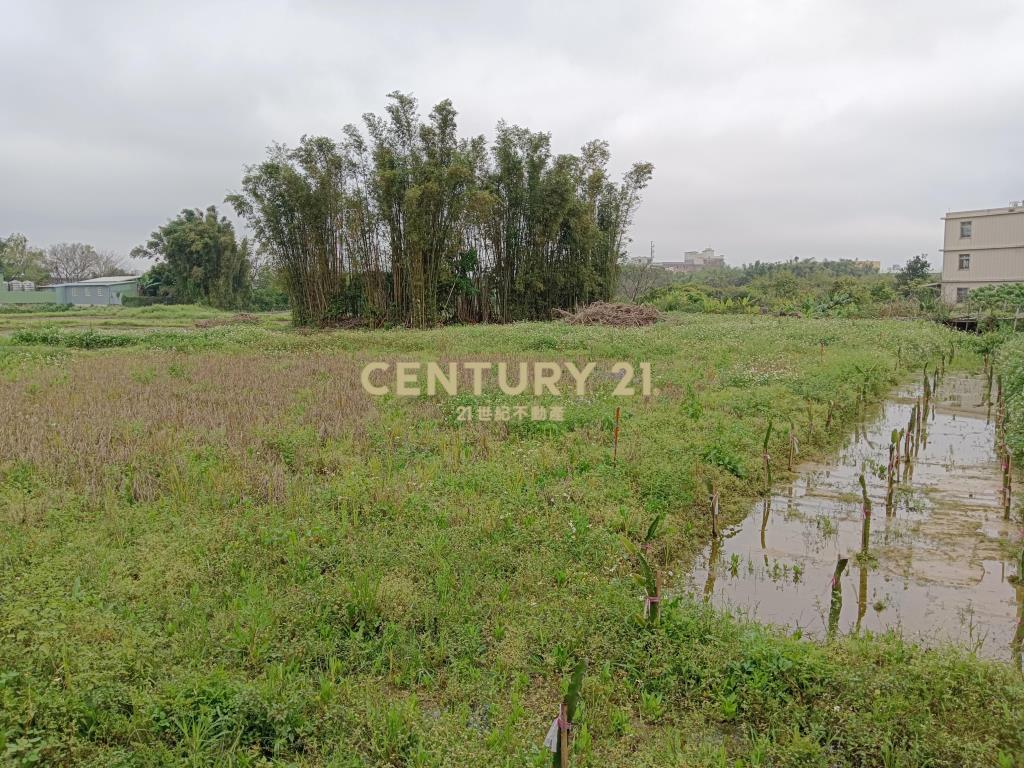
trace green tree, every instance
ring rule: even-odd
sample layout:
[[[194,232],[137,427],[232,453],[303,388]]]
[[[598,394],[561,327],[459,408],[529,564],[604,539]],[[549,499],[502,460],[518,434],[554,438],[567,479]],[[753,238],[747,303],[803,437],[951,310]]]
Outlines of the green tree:
[[[132,256],[162,259],[167,268],[163,275],[162,289],[176,300],[183,303],[199,302],[222,308],[240,308],[247,302],[251,271],[247,241],[237,242],[233,225],[225,217],[219,216],[215,206],[210,206],[204,211],[200,209],[185,209],[175,218],[153,232],[147,245],[134,250]]]
[[[242,183],[242,192],[226,197],[237,213],[248,221],[261,248],[270,255],[290,297],[294,322],[300,325],[321,325],[333,322],[348,311],[353,314],[362,308],[357,305],[346,306],[351,271],[347,270],[341,245],[344,226],[343,160],[334,141],[325,137],[303,137],[297,149],[275,145],[268,150],[268,159],[257,165],[247,167]]]
[[[30,246],[24,234],[15,233],[6,238],[0,238],[0,272],[5,280],[26,280],[38,283],[46,282],[50,276],[46,263],[45,254],[41,249]]]
[[[896,272],[896,285],[901,292],[907,295],[911,295],[914,288],[929,281],[933,274],[931,265],[926,254],[918,254],[912,258]]]

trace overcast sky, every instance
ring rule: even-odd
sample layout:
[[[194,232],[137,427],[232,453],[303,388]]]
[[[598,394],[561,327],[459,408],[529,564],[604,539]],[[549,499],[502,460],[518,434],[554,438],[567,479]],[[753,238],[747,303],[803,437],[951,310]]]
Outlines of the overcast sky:
[[[75,240],[126,253],[182,208],[218,204],[238,186],[244,164],[259,161],[270,141],[292,143],[304,133],[338,136],[341,125],[383,108],[387,91],[413,92],[425,113],[439,99],[453,99],[463,134],[491,133],[497,119],[552,132],[556,151],[574,151],[589,138],[607,138],[618,171],[639,159],[654,162],[655,173],[633,227],[633,253],[644,254],[655,240],[657,260],[681,259],[683,251],[713,246],[732,264],[792,258],[866,258],[892,265],[924,251],[938,264],[942,215],[947,210],[999,206],[1024,197],[1024,6],[1020,0],[792,0],[723,0],[646,2],[261,2],[0,2],[0,236],[20,230],[36,245]]]

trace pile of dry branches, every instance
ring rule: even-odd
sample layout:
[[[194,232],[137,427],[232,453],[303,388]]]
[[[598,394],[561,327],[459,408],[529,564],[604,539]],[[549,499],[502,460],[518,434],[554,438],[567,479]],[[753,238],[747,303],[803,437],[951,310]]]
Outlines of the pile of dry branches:
[[[608,303],[598,301],[591,304],[573,313],[560,310],[556,313],[567,323],[573,325],[602,325],[618,327],[639,327],[653,324],[660,319],[660,313],[654,307],[647,305]]]

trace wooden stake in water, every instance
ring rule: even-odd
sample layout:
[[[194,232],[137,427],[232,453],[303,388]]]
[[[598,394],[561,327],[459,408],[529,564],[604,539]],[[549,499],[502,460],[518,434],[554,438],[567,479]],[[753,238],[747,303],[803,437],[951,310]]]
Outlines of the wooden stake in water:
[[[1001,374],[997,377],[996,414],[996,433],[997,449],[1000,448],[1000,444],[1004,439],[1005,415],[1005,404]]]
[[[870,499],[867,492],[865,478],[863,472],[859,475],[859,482],[862,493],[862,515],[863,513],[861,551],[866,554],[869,550],[870,532],[870,526],[872,507]]]
[[[848,563],[848,558],[840,557],[837,562],[831,582],[831,589],[830,606],[828,624],[828,638],[832,639],[837,632],[839,620],[842,608],[842,596],[841,577]]]
[[[615,410],[613,437],[613,465],[617,465],[617,448],[619,439],[620,425],[620,417],[621,409],[618,405]]]
[[[899,462],[899,446],[901,441],[902,433],[894,429],[891,434],[891,441],[889,447],[889,457],[887,471],[887,484],[886,511],[887,515],[892,514],[894,509],[894,495],[895,479],[897,475]]]
[[[916,418],[916,404],[912,409],[908,425],[905,431],[904,451],[906,464],[909,465],[911,458],[911,450],[912,440],[915,428]]]
[[[1008,448],[1004,445],[1003,481],[1004,519],[1009,519],[1010,515],[1012,488],[1012,456]]]
[[[915,427],[914,446],[913,450],[915,457],[919,452],[923,429],[924,417],[924,412],[920,398],[919,397],[915,405],[915,418],[916,422]]]
[[[923,406],[925,419],[927,417],[931,395],[931,387],[929,378],[927,372],[927,363],[926,363],[923,370]]]
[[[713,484],[709,486],[710,494],[711,522],[712,528],[712,536],[717,539],[719,535],[718,527],[719,505],[719,493]]]
[[[763,444],[763,458],[765,474],[765,494],[770,495],[771,491],[772,479],[770,457],[768,449],[773,427],[773,419],[770,418],[767,427]]]

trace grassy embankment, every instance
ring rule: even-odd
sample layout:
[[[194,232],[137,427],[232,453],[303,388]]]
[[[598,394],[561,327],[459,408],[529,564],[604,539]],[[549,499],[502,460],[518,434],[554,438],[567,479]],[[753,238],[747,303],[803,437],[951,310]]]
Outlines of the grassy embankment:
[[[573,765],[991,766],[1024,759],[1024,685],[1014,670],[948,649],[925,651],[888,636],[814,644],[717,614],[685,596],[664,605],[658,626],[643,624],[637,570],[619,536],[639,537],[655,515],[665,512],[667,525],[651,553],[670,587],[710,534],[704,478],[718,482],[727,518],[740,519],[760,487],[761,442],[769,416],[775,417],[774,474],[785,476],[785,433],[792,418],[806,455],[835,445],[856,417],[859,390],[879,398],[897,378],[948,351],[952,334],[929,323],[686,316],[643,330],[612,330],[545,324],[410,331],[299,333],[260,327],[152,331],[115,349],[75,349],[77,331],[16,336],[0,345],[0,750],[12,765],[392,765],[549,765],[541,742],[575,658],[588,659]],[[652,362],[659,396],[616,401],[608,379],[587,399],[565,397],[565,423],[456,424],[457,405],[510,400],[493,392],[452,398],[371,399],[358,384],[364,360],[512,359]],[[610,462],[611,418],[617,402],[624,407],[618,465]],[[823,430],[828,401],[836,403],[832,430]],[[954,365],[978,365],[963,351]]]

